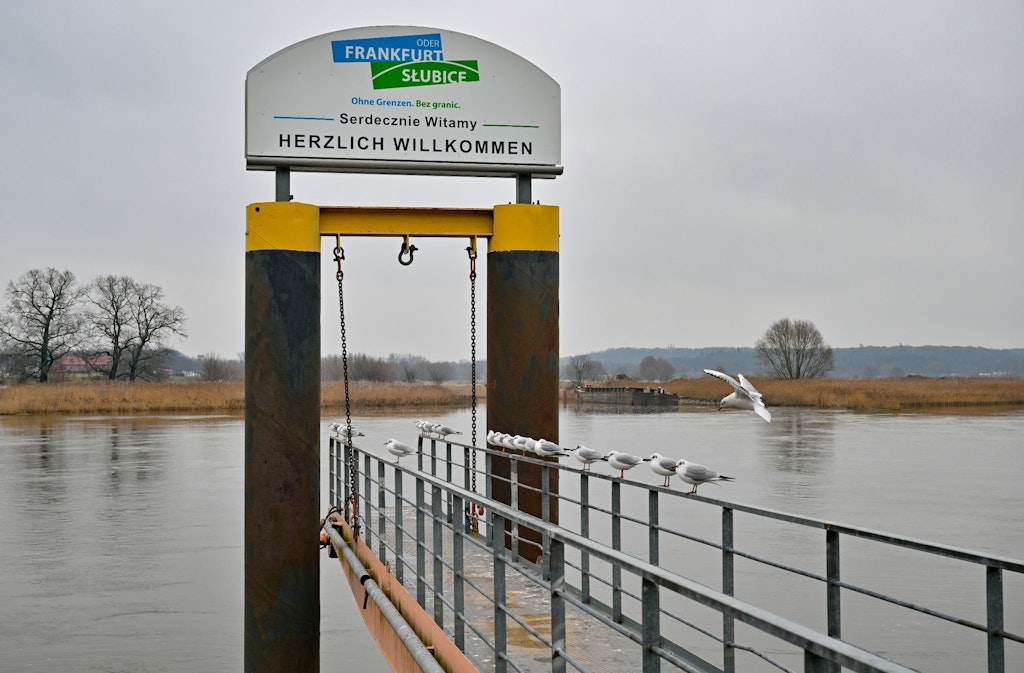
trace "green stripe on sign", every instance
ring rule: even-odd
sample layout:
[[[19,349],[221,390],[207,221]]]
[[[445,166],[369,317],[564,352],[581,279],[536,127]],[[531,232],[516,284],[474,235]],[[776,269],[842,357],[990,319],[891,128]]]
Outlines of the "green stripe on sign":
[[[370,63],[373,87],[374,90],[434,85],[451,84],[479,81],[479,68],[476,60],[459,61],[381,62]]]

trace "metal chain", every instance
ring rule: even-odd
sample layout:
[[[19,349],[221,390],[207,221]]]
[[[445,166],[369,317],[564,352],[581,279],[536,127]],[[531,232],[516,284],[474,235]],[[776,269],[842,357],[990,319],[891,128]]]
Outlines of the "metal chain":
[[[349,501],[346,505],[346,512],[351,507],[353,536],[358,540],[360,529],[358,512],[357,473],[357,462],[352,443],[352,435],[349,379],[343,287],[344,274],[342,268],[342,260],[344,260],[344,251],[340,244],[340,236],[337,236],[334,252],[334,258],[337,263],[337,270],[336,277],[338,285],[340,332],[341,339],[343,372],[346,427],[345,448],[345,455],[346,463],[349,469]]]
[[[473,493],[477,493],[477,386],[476,329],[476,262],[477,258],[476,239],[473,238],[467,250],[470,262],[471,326],[471,410],[472,422],[471,489]],[[469,509],[470,517],[470,531],[475,536],[479,534],[479,522],[484,510],[476,504],[471,504]]]
[[[476,336],[476,268],[477,252],[474,244],[467,248],[469,254],[470,266],[471,312],[471,393],[472,443],[473,449],[471,461],[471,490],[476,493],[477,461],[476,443],[477,439],[477,389],[476,385],[477,379]]]

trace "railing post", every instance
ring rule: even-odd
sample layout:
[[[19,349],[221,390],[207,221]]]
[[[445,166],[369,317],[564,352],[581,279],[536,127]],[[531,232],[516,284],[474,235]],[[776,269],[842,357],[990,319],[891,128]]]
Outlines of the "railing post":
[[[454,622],[453,639],[455,644],[461,651],[465,651],[465,593],[464,580],[465,574],[463,537],[465,533],[467,523],[464,510],[466,504],[459,496],[453,494],[452,501],[452,511],[454,516],[452,541],[453,547],[452,559],[453,565],[453,618]]]
[[[621,481],[613,480],[611,486],[611,526],[612,548],[617,551],[621,550]],[[617,623],[622,623],[621,567],[617,564],[613,564],[612,569],[612,619]]]
[[[734,583],[735,579],[734,532],[734,512],[732,508],[723,507],[722,512],[722,593],[733,597],[735,589]],[[734,673],[736,669],[735,630],[735,619],[732,615],[723,614],[723,672],[728,673]]]
[[[446,443],[446,476],[448,484],[453,484],[453,452],[451,443]],[[448,524],[452,524],[454,520],[452,510],[453,495],[449,490],[447,493],[446,502],[448,508],[447,519]]]
[[[660,553],[659,548],[660,544],[659,537],[659,512],[658,491],[649,488],[648,493],[649,506],[648,523],[649,551],[649,562],[654,565],[659,565]]]
[[[841,600],[840,573],[840,535],[836,530],[826,529],[826,567],[827,583],[826,587],[827,597],[827,632],[830,637],[841,638]]]
[[[396,464],[394,468],[395,480],[395,495],[394,497],[395,507],[394,517],[395,521],[395,548],[396,564],[395,573],[397,581],[401,584],[404,578],[404,568],[403,543],[405,535],[403,517],[404,508],[403,489],[403,473]]]
[[[386,502],[385,475],[385,461],[379,460],[377,464],[378,482],[378,547],[379,551],[378,556],[382,563],[386,563],[387,559],[386,532],[386,518],[385,514]]]
[[[804,650],[804,673],[829,673],[832,667],[832,663],[822,657],[807,650]]]
[[[660,673],[661,658],[655,650],[660,644],[660,603],[659,586],[653,581],[646,577],[642,578],[641,595],[642,631],[641,635],[642,653],[642,673]]]
[[[495,660],[494,673],[507,673],[507,637],[505,605],[506,599],[505,566],[505,546],[503,538],[505,534],[506,523],[503,517],[495,514],[492,509],[490,518],[491,522],[491,542],[493,550],[493,573],[494,609],[494,634]]]
[[[329,490],[329,504],[335,507],[337,503],[336,482],[335,445],[334,437],[329,437],[329,454],[328,458],[329,472],[328,478]]]
[[[1004,627],[1004,616],[1002,571],[998,568],[986,566],[987,641],[988,647],[988,673],[1004,673],[1005,667],[1004,639],[1000,632]]]
[[[425,537],[425,496],[424,491],[425,483],[418,475],[415,481],[416,495],[416,598],[419,605],[425,609],[426,605],[425,570],[425,556],[426,552]]]
[[[549,499],[550,495],[550,468],[546,463],[541,469],[541,495],[542,499],[541,508],[541,518],[546,523],[550,523],[550,512],[551,508]],[[547,558],[550,552],[550,544],[551,542],[549,533],[545,530],[542,535],[542,576],[546,579],[550,579],[550,572],[548,568]]]
[[[519,462],[515,454],[509,455],[510,471],[510,495],[511,507],[515,510],[519,510],[518,466]],[[518,562],[519,552],[518,540],[519,542],[518,527],[515,523],[510,526],[511,539],[510,542],[511,556],[513,563]]]
[[[439,513],[441,509],[442,493],[440,488],[432,487],[432,505],[434,513],[433,520],[433,546],[432,550],[433,562],[433,590],[432,594],[434,621],[439,627],[444,628],[444,604],[442,600],[443,588],[443,575],[444,567],[442,562],[443,552],[442,522]]]
[[[361,518],[364,541],[368,547],[372,549],[372,540],[374,532],[372,525],[372,489],[371,455],[367,452],[364,456],[364,466],[363,470],[364,484],[361,495],[363,502],[359,510],[362,514]]]
[[[590,535],[589,494],[589,475],[581,472],[580,483],[580,522],[581,528],[580,532],[583,537],[589,539]],[[581,599],[583,603],[590,603],[590,557],[588,552],[581,550]]]
[[[334,486],[335,500],[332,504],[337,507],[341,507],[343,502],[342,493],[343,476],[342,475],[342,451],[343,445],[339,440],[335,439],[334,470],[334,476],[335,482]]]
[[[492,459],[493,455],[491,452],[485,452],[485,476],[484,480],[485,488],[485,495],[488,500],[492,500],[493,492],[493,463]],[[489,535],[486,537],[488,544],[491,544],[494,535]]]
[[[551,540],[547,557],[550,577],[551,643],[551,673],[566,673],[566,659],[564,655],[566,645],[565,602],[563,596],[566,582],[565,573],[565,544],[558,540]]]
[[[348,450],[348,447],[343,444],[338,448],[343,448],[344,458],[342,462],[343,480],[343,490],[344,496],[343,501],[347,506],[352,495],[351,490],[350,458]]]

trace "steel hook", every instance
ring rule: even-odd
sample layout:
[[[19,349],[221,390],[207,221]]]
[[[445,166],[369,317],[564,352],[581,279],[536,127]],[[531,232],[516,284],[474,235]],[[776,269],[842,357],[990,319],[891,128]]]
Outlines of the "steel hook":
[[[398,260],[401,265],[406,266],[412,265],[414,253],[418,248],[414,245],[410,244],[408,234],[404,238],[398,257]],[[403,260],[406,254],[408,254],[408,261]]]

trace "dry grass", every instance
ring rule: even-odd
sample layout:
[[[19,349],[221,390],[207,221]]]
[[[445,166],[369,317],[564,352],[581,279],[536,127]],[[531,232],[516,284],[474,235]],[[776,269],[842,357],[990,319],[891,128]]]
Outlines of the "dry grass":
[[[244,411],[244,384],[240,382],[218,382],[194,383],[110,382],[89,382],[32,384],[0,387],[0,415],[31,414],[79,414],[90,413],[117,414],[174,412],[203,413],[215,412],[240,413]],[[357,409],[444,407],[469,406],[471,398],[469,386],[456,384],[435,385],[431,384],[375,383],[359,381],[350,383],[350,400]],[[328,383],[323,386],[320,405],[324,411],[337,411],[344,408],[344,391],[342,383]],[[484,396],[483,386],[478,386],[478,397],[482,400]]]
[[[820,379],[785,381],[751,377],[751,381],[763,395],[768,406],[790,406],[871,411],[895,411],[932,408],[954,408],[988,406],[1024,406],[1024,378],[938,378],[910,377],[899,379]],[[679,379],[660,385],[667,390],[680,395],[688,404],[715,403],[731,391],[728,385],[710,377]]]
[[[900,411],[924,409],[962,409],[971,407],[1024,406],[1024,378],[921,378],[853,380],[831,379],[782,381],[756,378],[751,379],[770,406],[787,406],[866,411]],[[240,382],[178,383],[78,382],[19,385],[0,387],[0,415],[62,413],[66,414],[195,413],[242,413],[244,409],[244,385]],[[350,383],[351,406],[360,414],[381,410],[458,408],[470,406],[471,396],[469,384],[381,383],[359,381]],[[714,378],[679,379],[658,385],[681,396],[683,405],[713,405],[730,391],[726,385]],[[338,412],[344,409],[344,384],[331,382],[323,385],[320,407],[327,412]],[[485,386],[478,385],[478,399],[484,402]],[[627,385],[644,386],[642,382],[631,382]]]

